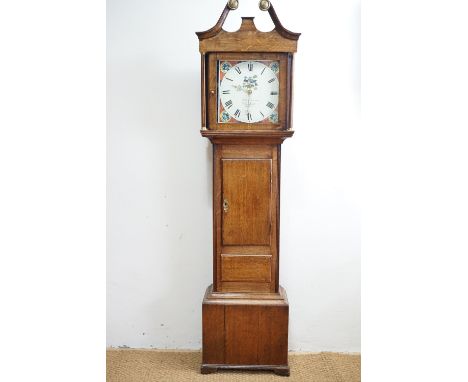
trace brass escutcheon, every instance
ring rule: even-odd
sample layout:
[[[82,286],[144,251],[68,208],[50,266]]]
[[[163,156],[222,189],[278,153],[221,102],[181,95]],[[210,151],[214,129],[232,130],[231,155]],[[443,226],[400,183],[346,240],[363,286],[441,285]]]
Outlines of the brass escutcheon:
[[[227,213],[229,209],[229,204],[227,200],[228,199],[224,199],[223,204],[223,209],[225,213]]]

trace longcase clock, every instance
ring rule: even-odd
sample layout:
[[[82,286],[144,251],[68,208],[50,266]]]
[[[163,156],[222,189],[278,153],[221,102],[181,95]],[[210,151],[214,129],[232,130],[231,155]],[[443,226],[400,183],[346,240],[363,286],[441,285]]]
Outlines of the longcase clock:
[[[243,17],[240,29],[235,32],[225,32],[222,27],[229,12],[237,8],[238,0],[229,0],[216,26],[198,34],[201,58],[202,135],[213,143],[213,284],[207,288],[203,301],[203,357],[201,373],[210,373],[222,369],[256,369],[271,370],[280,375],[289,375],[288,354],[288,325],[289,307],[285,291],[279,284],[279,239],[281,143],[293,134],[291,121],[292,103],[292,75],[293,55],[296,51],[299,34],[288,31],[282,26],[271,3],[265,0],[260,1],[260,9],[269,13],[276,28],[270,32],[258,32],[252,17]]]

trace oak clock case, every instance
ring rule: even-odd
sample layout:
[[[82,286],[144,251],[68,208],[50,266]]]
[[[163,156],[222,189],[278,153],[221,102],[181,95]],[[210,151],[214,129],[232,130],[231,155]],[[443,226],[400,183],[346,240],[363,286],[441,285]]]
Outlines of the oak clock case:
[[[281,144],[293,134],[291,123],[292,99],[292,75],[293,55],[297,50],[298,33],[291,32],[282,26],[271,2],[264,0],[260,1],[260,9],[268,12],[275,26],[274,31],[258,32],[252,17],[243,17],[240,29],[235,32],[225,32],[222,27],[229,12],[237,8],[238,0],[229,0],[216,25],[207,31],[197,33],[201,58],[201,83],[202,135],[213,143],[213,283],[207,289],[203,298],[202,313],[203,358],[200,372],[211,373],[222,369],[271,370],[280,375],[289,376],[288,353],[288,336],[289,306],[285,290],[279,285],[279,240]]]

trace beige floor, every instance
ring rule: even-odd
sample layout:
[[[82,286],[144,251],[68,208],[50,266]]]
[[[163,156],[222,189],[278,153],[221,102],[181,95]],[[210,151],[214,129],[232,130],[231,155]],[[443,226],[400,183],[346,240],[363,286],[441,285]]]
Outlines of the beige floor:
[[[319,382],[360,382],[360,354],[322,353],[290,354],[289,359],[291,370],[291,377],[285,377],[276,376],[270,372],[244,372],[222,371],[215,374],[201,375],[199,371],[201,356],[201,352],[184,352],[168,351],[121,349],[107,349],[107,382],[169,382],[176,381],[187,382],[208,381],[225,382],[275,381],[294,382],[298,381]]]

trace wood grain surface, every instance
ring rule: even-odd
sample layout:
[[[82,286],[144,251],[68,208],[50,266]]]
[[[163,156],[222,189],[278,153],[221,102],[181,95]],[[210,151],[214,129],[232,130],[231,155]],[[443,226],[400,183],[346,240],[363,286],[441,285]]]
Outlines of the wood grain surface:
[[[293,57],[300,34],[292,32],[283,27],[272,5],[267,10],[276,28],[268,33],[257,30],[253,17],[243,17],[240,29],[234,33],[223,30],[224,23],[231,9],[226,5],[217,23],[207,31],[197,33],[201,58],[201,134],[213,143],[213,285],[207,289],[203,302],[203,356],[202,373],[211,373],[224,368],[238,369],[272,370],[279,375],[289,375],[288,354],[288,334],[289,306],[285,291],[279,285],[279,229],[281,146],[284,140],[292,136],[292,101]],[[279,100],[277,109],[278,119],[266,119],[261,123],[218,123],[218,76],[222,77],[217,67],[221,61],[256,61],[278,61]]]

